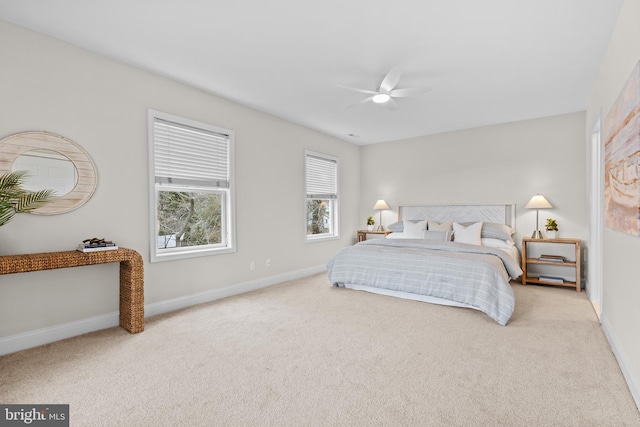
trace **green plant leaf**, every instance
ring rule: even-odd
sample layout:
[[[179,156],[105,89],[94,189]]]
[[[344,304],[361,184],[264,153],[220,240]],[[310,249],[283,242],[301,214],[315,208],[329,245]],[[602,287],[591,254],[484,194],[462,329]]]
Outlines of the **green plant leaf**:
[[[24,181],[28,176],[27,171],[15,171],[0,176],[0,226],[4,225],[10,221],[16,213],[29,212],[42,206],[53,199],[55,191],[51,190],[29,191],[21,187]]]
[[[9,222],[17,212],[13,209],[13,205],[9,203],[0,202],[0,226],[2,226]]]
[[[20,194],[16,201],[14,205],[16,212],[28,212],[38,208],[42,206],[46,203],[50,201],[52,197],[54,192],[51,190],[42,190],[34,192],[27,192]]]
[[[20,186],[28,175],[26,171],[16,171],[0,176],[0,192],[4,193],[15,192]]]

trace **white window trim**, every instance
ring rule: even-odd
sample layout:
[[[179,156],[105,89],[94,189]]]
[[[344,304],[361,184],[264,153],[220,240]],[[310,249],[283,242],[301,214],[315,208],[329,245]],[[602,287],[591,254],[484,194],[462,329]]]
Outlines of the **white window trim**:
[[[237,252],[236,241],[235,194],[235,165],[234,132],[230,130],[166,113],[149,109],[148,114],[148,161],[149,228],[150,262],[159,262]],[[156,118],[222,134],[229,135],[229,185],[228,189],[229,195],[228,201],[224,205],[225,210],[223,220],[226,225],[224,229],[227,233],[225,246],[213,245],[186,248],[173,252],[161,254],[157,254],[156,226],[157,228],[156,186],[155,181],[154,122]],[[187,187],[192,190],[196,187]]]
[[[304,229],[305,243],[310,243],[331,240],[336,240],[340,239],[340,223],[339,219],[340,215],[340,163],[339,158],[322,153],[310,150],[304,150],[304,157],[303,179],[304,185],[303,187],[304,195],[303,199],[304,203]],[[334,201],[334,215],[332,216],[334,231],[332,234],[310,235],[307,234],[307,179],[306,162],[308,154],[309,155],[337,162],[336,163],[336,181],[337,185],[336,192],[336,198]]]

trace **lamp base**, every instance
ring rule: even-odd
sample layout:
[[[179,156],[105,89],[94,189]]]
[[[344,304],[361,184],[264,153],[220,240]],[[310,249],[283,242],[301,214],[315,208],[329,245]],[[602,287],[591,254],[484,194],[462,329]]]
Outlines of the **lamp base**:
[[[384,229],[382,225],[380,225],[377,227],[377,231],[384,231]]]
[[[542,235],[541,231],[537,230],[535,230],[532,235],[531,238],[536,239],[543,239],[544,237]]]

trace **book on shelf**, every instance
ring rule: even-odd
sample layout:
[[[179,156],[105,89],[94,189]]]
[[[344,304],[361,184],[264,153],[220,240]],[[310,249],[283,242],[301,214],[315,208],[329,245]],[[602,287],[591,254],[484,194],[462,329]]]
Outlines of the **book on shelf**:
[[[553,283],[564,283],[564,279],[562,277],[552,276],[546,276],[542,275],[537,278],[541,281],[543,281]]]
[[[101,245],[97,245],[79,244],[77,248],[78,251],[83,252],[96,252],[100,251],[117,250],[119,247],[115,244]]]
[[[565,262],[565,260],[563,256],[555,255],[545,255],[543,254],[539,256],[538,260],[541,261],[556,262],[561,263]]]

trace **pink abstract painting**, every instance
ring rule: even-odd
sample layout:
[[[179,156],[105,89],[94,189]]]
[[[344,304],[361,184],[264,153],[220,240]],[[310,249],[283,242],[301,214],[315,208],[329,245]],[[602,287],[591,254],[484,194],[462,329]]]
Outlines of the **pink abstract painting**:
[[[605,119],[605,194],[605,225],[610,228],[634,235],[640,235],[640,62],[637,63],[633,71]]]

